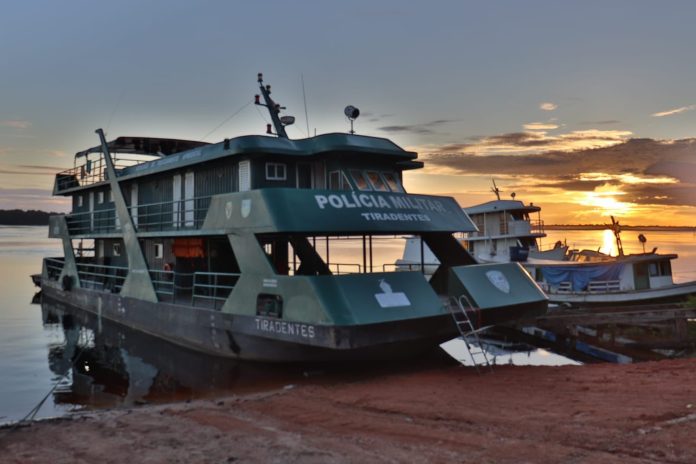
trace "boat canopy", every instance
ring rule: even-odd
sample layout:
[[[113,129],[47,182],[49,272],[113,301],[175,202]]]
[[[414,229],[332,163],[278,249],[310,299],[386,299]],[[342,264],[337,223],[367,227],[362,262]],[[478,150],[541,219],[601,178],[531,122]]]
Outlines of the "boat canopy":
[[[596,280],[605,281],[618,280],[624,267],[624,263],[619,262],[615,263],[604,263],[595,265],[573,266],[545,266],[541,268],[544,279],[550,285],[558,285],[564,282],[572,282],[572,291],[582,291],[586,290],[590,282]]]
[[[206,142],[164,138],[140,137],[136,137],[124,136],[108,142],[108,148],[113,153],[139,154],[161,156],[166,156],[204,146],[210,144]],[[102,146],[100,145],[83,151],[76,153],[75,158],[86,156],[92,153],[102,153]]]

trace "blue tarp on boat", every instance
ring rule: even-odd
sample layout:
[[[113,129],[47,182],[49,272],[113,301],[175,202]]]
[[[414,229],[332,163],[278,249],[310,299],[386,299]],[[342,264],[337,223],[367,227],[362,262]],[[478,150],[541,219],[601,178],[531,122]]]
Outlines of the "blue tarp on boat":
[[[594,281],[618,280],[625,264],[619,263],[603,263],[603,264],[584,266],[547,266],[541,268],[544,279],[550,285],[556,286],[563,282],[571,282],[573,291],[583,291],[587,289],[589,282]]]

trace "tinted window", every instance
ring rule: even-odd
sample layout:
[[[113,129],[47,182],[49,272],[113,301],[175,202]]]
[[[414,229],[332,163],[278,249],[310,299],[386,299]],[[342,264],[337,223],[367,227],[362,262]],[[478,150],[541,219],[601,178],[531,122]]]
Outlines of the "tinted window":
[[[378,172],[372,171],[367,171],[367,175],[374,190],[381,191],[388,191],[388,189]]]

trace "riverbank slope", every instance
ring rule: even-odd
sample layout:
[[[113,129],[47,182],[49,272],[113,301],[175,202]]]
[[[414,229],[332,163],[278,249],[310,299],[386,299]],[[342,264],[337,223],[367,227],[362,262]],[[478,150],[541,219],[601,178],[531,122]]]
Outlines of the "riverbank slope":
[[[137,462],[175,463],[266,462],[338,463],[349,462],[622,462],[696,463],[696,360],[685,359],[626,365],[604,364],[556,367],[497,367],[494,372],[478,376],[473,368],[440,365],[407,371],[303,383],[267,392],[177,404],[148,406],[127,410],[96,411],[66,420],[47,421],[13,430],[0,430],[1,461],[14,463]]]

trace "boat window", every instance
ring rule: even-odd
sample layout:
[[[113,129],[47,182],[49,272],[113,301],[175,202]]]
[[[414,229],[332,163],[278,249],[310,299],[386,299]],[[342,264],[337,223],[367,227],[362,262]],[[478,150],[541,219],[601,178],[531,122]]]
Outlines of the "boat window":
[[[98,204],[102,204],[104,201],[104,193],[103,191],[99,191],[98,193],[97,200]]]
[[[381,191],[388,191],[388,188],[377,171],[367,171],[367,175],[374,190]]]
[[[262,294],[257,295],[257,307],[256,314],[259,316],[278,318],[282,318],[283,301],[281,295],[267,294]]]
[[[329,173],[329,190],[353,190],[350,183],[345,175],[342,171],[333,171]]]
[[[283,163],[277,163],[268,162],[266,165],[266,180],[287,180],[286,165]]]
[[[400,184],[396,176],[391,172],[382,172],[383,177],[390,190],[394,192],[403,192],[403,189]]]
[[[350,174],[355,184],[359,190],[371,190],[370,186],[364,176],[363,171],[355,170],[350,170]]]
[[[651,277],[664,276],[672,276],[671,263],[667,260],[663,260],[665,261],[651,262],[649,265],[649,274]]]
[[[161,243],[155,243],[154,246],[155,255],[155,259],[162,259],[163,257],[163,244]]]
[[[78,195],[77,198],[77,207],[82,207],[83,205],[83,197],[82,195]]]

